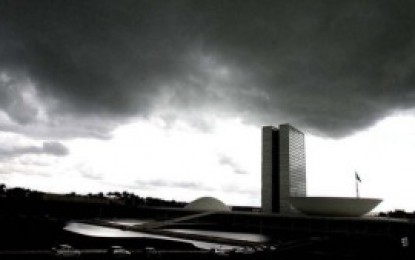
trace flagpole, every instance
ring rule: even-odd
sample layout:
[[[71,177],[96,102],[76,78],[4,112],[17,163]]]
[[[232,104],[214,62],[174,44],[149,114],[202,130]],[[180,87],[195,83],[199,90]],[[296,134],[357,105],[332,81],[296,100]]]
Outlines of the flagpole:
[[[361,182],[361,180],[357,173],[357,171],[355,171],[355,177],[356,193],[356,198],[359,198],[359,189],[358,184],[359,186],[358,182]]]
[[[356,197],[359,198],[359,192],[358,185],[358,181],[359,180],[355,179],[356,189]]]

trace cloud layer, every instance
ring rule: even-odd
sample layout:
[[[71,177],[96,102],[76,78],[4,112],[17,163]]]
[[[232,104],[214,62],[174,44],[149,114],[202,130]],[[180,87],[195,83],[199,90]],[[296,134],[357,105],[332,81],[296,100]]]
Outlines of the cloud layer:
[[[247,172],[243,169],[231,158],[225,155],[220,155],[219,158],[219,163],[222,165],[230,167],[234,173],[239,174],[247,174]]]
[[[62,144],[58,142],[43,142],[42,146],[34,146],[30,145],[22,146],[2,146],[0,149],[0,155],[2,159],[7,158],[15,157],[28,154],[41,154],[57,156],[65,156],[69,154],[68,148]]]
[[[257,125],[289,122],[309,131],[332,137],[344,136],[371,125],[378,120],[396,111],[414,108],[415,95],[413,66],[415,61],[414,52],[414,3],[407,1],[349,1],[341,3],[326,1],[172,1],[85,1],[3,0],[0,4],[0,69],[3,73],[0,91],[0,109],[20,127],[32,128],[42,122],[43,132],[53,131],[50,123],[63,118],[71,118],[71,123],[81,126],[91,118],[103,118],[94,122],[96,132],[74,131],[75,135],[103,136],[120,120],[136,115],[146,117],[156,114],[172,121],[181,118],[202,127],[207,124],[201,115],[205,113],[240,117]],[[43,120],[38,106],[23,95],[21,86],[13,85],[11,79],[27,83],[34,88],[41,104],[45,106]]]

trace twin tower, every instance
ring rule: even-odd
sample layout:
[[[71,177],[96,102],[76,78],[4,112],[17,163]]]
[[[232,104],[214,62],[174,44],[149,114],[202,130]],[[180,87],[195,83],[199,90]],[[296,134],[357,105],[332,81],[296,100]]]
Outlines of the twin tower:
[[[297,196],[306,196],[306,168],[305,153],[304,134],[288,124],[281,124],[278,128],[271,126],[264,126],[262,130],[262,211],[270,213],[285,213],[289,214],[294,212],[290,204],[290,197]]]

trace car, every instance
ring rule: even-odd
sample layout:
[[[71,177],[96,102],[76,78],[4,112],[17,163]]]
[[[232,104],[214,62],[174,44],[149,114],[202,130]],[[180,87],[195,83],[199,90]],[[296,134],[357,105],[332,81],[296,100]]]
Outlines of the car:
[[[277,246],[273,245],[271,245],[267,247],[267,250],[270,252],[278,251],[276,250],[278,249]]]
[[[153,247],[145,247],[143,252],[144,252],[147,257],[160,257],[160,252],[158,251]]]
[[[230,250],[228,253],[228,251],[221,248],[212,248],[211,250],[210,248],[210,253],[215,255],[218,256],[225,257],[229,256]]]
[[[52,252],[58,257],[78,257],[81,255],[81,251],[72,247],[71,245],[65,244],[61,244],[56,247],[54,247],[52,248]]]
[[[254,250],[258,253],[261,253],[265,251],[266,247],[262,245],[258,245],[260,246],[254,246]]]
[[[250,255],[255,253],[255,249],[251,247],[247,246],[245,247],[240,247],[235,249],[234,252],[235,254]]]
[[[131,256],[131,252],[128,250],[120,246],[111,246],[107,251],[108,254],[115,257],[126,257]]]

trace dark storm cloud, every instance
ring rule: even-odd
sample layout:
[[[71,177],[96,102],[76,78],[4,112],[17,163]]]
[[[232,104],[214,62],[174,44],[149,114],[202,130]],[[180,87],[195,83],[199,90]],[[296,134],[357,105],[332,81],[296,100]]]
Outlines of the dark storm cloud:
[[[15,80],[15,76],[8,75],[0,72],[0,109],[4,111],[10,118],[12,120],[19,124],[26,124],[31,122],[36,116],[38,112],[37,108],[32,104],[25,99],[25,91],[31,91],[26,87],[22,86],[23,82],[18,82]]]
[[[117,118],[133,115],[147,116],[157,113],[172,121],[181,116],[203,127],[203,120],[194,115],[203,111],[241,117],[256,124],[274,124],[289,122],[305,129],[329,136],[343,136],[368,126],[394,111],[414,108],[415,90],[414,85],[415,46],[414,42],[415,4],[410,1],[172,1],[43,1],[24,1],[1,0],[0,5],[0,69],[12,73],[23,73],[38,90],[40,96],[57,99],[60,105],[48,106],[50,116],[74,115],[78,117],[99,116]],[[34,119],[27,115],[36,114],[36,107],[17,99],[15,104],[11,104],[11,96],[20,96],[3,89],[0,108],[8,113],[18,124],[28,124]]]
[[[35,146],[31,145],[27,146],[12,146],[14,147],[6,146],[2,146],[0,149],[0,156],[2,159],[7,158],[30,154],[41,154],[57,156],[64,156],[68,154],[69,152],[68,148],[62,144],[58,142],[45,142],[40,146]]]
[[[28,135],[33,137],[42,138],[70,138],[76,136],[84,136],[105,139],[110,137],[109,131],[124,120],[119,117],[104,115],[89,115],[79,116],[79,114],[62,111],[58,114],[50,114],[49,111],[59,109],[61,102],[53,98],[41,96],[39,92],[28,78],[26,73],[18,73],[0,69],[0,130]]]

